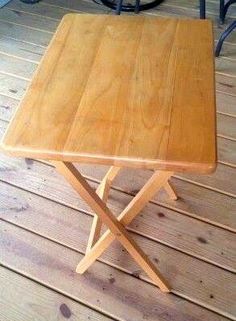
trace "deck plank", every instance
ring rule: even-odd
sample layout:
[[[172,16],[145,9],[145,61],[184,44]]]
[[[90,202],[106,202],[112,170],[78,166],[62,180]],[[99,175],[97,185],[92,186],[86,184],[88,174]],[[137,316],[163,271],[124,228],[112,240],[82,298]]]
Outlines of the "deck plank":
[[[45,51],[45,47],[42,47],[37,45],[14,39],[3,36],[5,35],[0,35],[0,51],[2,54],[6,54],[10,56],[16,57],[34,62],[35,62],[37,65],[42,57],[42,56]]]
[[[15,76],[13,75],[18,75],[19,77],[24,78],[27,80],[31,80],[34,73],[37,67],[37,64],[27,61],[23,61],[20,59],[0,53],[0,62],[1,60],[0,67],[0,71],[3,73],[9,74]]]
[[[232,95],[236,96],[236,79],[235,77],[231,77],[224,75],[216,75],[216,89],[219,91]]]
[[[230,270],[236,271],[236,259],[233,253],[235,239],[234,235],[221,229],[214,228],[202,222],[196,222],[193,229],[193,220],[190,218],[153,204],[151,209],[142,211],[149,213],[145,216],[149,217],[150,223],[148,230],[147,227],[149,223],[145,223],[146,232],[145,235],[179,249],[184,252],[192,254]],[[80,199],[67,183],[63,184],[64,180],[55,172],[54,168],[32,161],[32,165],[28,165],[24,160],[9,158],[2,156],[0,160],[1,176],[2,181],[3,181],[51,199],[62,204],[85,211],[90,211],[89,207]],[[119,213],[126,205],[131,200],[131,196],[116,191],[114,196],[109,203],[115,213]],[[163,221],[161,226],[158,217],[157,212],[163,212],[169,218]],[[142,226],[142,222],[138,225],[141,234],[145,234]],[[202,237],[208,241],[200,243]],[[165,194],[162,198],[167,198]],[[187,202],[185,206],[190,206]],[[94,188],[98,185],[93,184]],[[139,178],[135,181],[139,182]],[[169,221],[172,222],[170,226]],[[192,232],[187,233],[188,230]]]
[[[46,1],[37,3],[33,6],[27,6],[27,4],[20,2],[16,0],[12,0],[6,7],[8,9],[12,9],[18,12],[29,13],[33,14],[40,15],[54,19],[60,20],[66,13],[72,12],[76,9],[71,9],[76,6],[78,13],[79,12],[83,13],[84,7],[87,5],[91,6],[95,9],[108,14],[110,10],[104,7],[93,4],[92,1],[83,1],[78,3],[74,2],[71,8],[65,8],[55,5],[55,1],[53,6],[45,2]],[[159,7],[157,7],[157,12],[163,10],[163,5],[165,6],[172,7],[176,12],[176,7],[183,7],[188,11],[181,14],[187,13],[189,17],[189,11],[191,12],[188,7],[191,6],[191,8],[196,8],[199,6],[193,5],[190,1],[185,1],[183,6],[183,0],[181,3],[175,0],[173,6],[172,1],[165,2]],[[236,55],[234,49],[234,44],[228,43],[226,42],[224,45],[223,56],[227,56],[233,58],[231,59],[236,59]],[[198,17],[199,13],[199,9],[194,9],[194,10],[191,16]],[[212,3],[208,4],[207,9],[211,9],[209,8],[215,9],[216,5],[214,4],[212,8]],[[215,21],[217,21],[217,15],[213,14],[212,16]],[[221,30],[223,30],[224,26],[220,26]],[[146,14],[147,14],[151,11],[147,11]],[[219,61],[222,60],[220,56]],[[70,7],[71,3],[68,4]]]
[[[217,138],[218,152],[218,158],[220,163],[226,164],[231,166],[236,167],[236,142],[231,140],[219,137]]]
[[[43,31],[38,30],[27,27],[28,26],[14,24],[10,22],[0,20],[0,37],[6,37],[22,41],[40,46],[46,47],[49,43],[52,36],[52,34],[50,33],[46,33]]]
[[[64,303],[80,305],[63,296],[63,294],[110,315],[116,319],[127,321],[127,304],[129,308],[128,319],[133,320],[174,320],[178,321],[201,320],[226,320],[225,318],[203,308],[209,309],[235,320],[235,276],[230,271],[235,271],[235,235],[231,232],[236,230],[236,198],[236,191],[234,182],[236,159],[235,105],[236,89],[235,51],[236,36],[232,35],[224,45],[221,56],[216,62],[216,76],[218,123],[218,145],[220,164],[214,176],[176,176],[171,180],[180,198],[177,202],[171,201],[163,191],[156,196],[143,212],[129,227],[132,234],[148,254],[153,258],[152,253],[157,253],[155,264],[159,265],[167,275],[174,287],[175,295],[163,296],[157,289],[147,282],[147,278],[135,265],[125,251],[115,242],[101,259],[102,263],[97,263],[83,276],[75,275],[73,271],[78,260],[84,252],[91,220],[90,210],[71,190],[55,172],[52,167],[40,163],[36,161],[16,159],[0,156],[0,209],[4,208],[2,234],[4,264],[24,275],[42,283],[41,290],[56,294],[56,303],[58,294],[42,287],[44,285],[61,293]],[[24,93],[33,74],[62,16],[70,12],[111,13],[106,7],[97,5],[89,0],[46,0],[31,6],[16,0],[12,0],[0,13],[0,136],[4,132],[8,122]],[[122,208],[139,189],[151,173],[147,171],[124,170],[118,177],[112,190],[109,205],[116,213]],[[198,17],[198,1],[190,2],[186,0],[167,0],[159,7],[144,14],[162,16]],[[78,165],[82,172],[95,189],[107,168],[99,166]],[[208,16],[213,20],[216,40],[225,27],[217,24],[217,15],[218,1],[209,0],[207,4]],[[229,11],[227,23],[236,17],[235,7]],[[33,299],[37,300],[36,294],[33,290]],[[20,276],[19,283],[26,281]],[[83,320],[90,314],[85,312]],[[136,278],[129,276],[133,271]],[[91,308],[81,306],[91,312]],[[196,303],[189,303],[184,298]]]
[[[28,14],[28,13],[15,10],[8,10],[7,7],[3,7],[0,11],[0,21],[4,21],[10,23],[20,25],[27,26],[35,30],[43,31],[44,32],[50,35],[51,34],[52,35],[56,29],[59,23],[59,20],[49,19],[47,17],[42,15],[41,16],[30,14]]]
[[[59,22],[64,14],[71,12],[71,9],[64,9],[60,7],[54,6],[49,5],[46,11],[45,7],[48,5],[44,3],[41,6],[41,2],[35,6],[30,6],[30,9],[27,9],[27,4],[16,2],[11,3],[2,9],[0,13],[0,20],[9,22],[20,25],[24,23],[24,26],[38,30],[48,32],[54,32]],[[220,73],[227,73],[228,69],[231,76],[233,71],[229,68],[232,67],[231,61],[223,59],[220,56],[215,63],[219,64]],[[167,5],[167,11],[165,16],[185,16],[189,12],[182,12],[183,10],[177,15],[176,7],[173,8]],[[226,41],[225,45],[227,52],[232,52],[231,44]],[[215,32],[217,37],[219,37],[219,34],[224,30],[222,26],[219,26]],[[106,13],[106,11],[99,6],[95,4],[93,4],[98,12]],[[154,9],[151,11],[153,15],[160,15],[160,10]],[[86,4],[86,1],[81,1],[80,4]],[[192,16],[193,18],[198,17],[198,15],[194,14]],[[164,12],[162,9],[161,16]],[[84,11],[78,11],[82,13]],[[145,13],[146,15],[149,11]],[[52,19],[51,17],[55,17]]]
[[[236,276],[230,273],[175,250],[162,244],[155,242],[137,234],[137,225],[141,225],[141,230],[145,232],[150,229],[147,225],[156,221],[162,226],[163,218],[149,212],[144,214],[144,219],[138,218],[130,229],[131,231],[136,229],[136,233],[132,235],[153,261],[165,275],[172,285],[174,293],[187,298],[192,301],[224,314],[226,312],[228,316],[232,316],[236,312],[234,306],[236,292],[234,290]],[[84,254],[86,249],[86,245],[90,227],[92,222],[92,217],[84,213],[69,208],[37,196],[9,185],[1,183],[1,197],[0,206],[3,210],[1,218],[7,221],[48,238]],[[122,247],[117,243],[113,241],[113,245],[105,253],[100,260],[129,273],[138,273],[139,277],[147,281],[147,278],[142,270],[137,270],[137,267],[126,251],[122,251]],[[174,216],[165,212],[165,219],[168,223],[173,221]],[[156,234],[165,234],[165,230],[159,229]],[[111,197],[116,199],[116,193],[112,193]],[[35,220],[35,213],[37,213],[38,221]],[[154,218],[149,220],[149,214]],[[175,261],[180,262],[176,267]],[[222,283],[224,283],[224,287],[222,290]],[[215,299],[209,297],[212,295]],[[149,211],[153,209],[150,207]]]
[[[2,94],[8,96],[8,95],[13,98],[17,99],[21,99],[23,96],[27,88],[29,82],[23,79],[17,78],[13,76],[7,75],[3,73],[2,74],[0,70],[0,85],[1,83],[0,90],[0,94]]]
[[[50,4],[44,1],[36,3],[34,6],[29,6],[22,2],[15,0],[10,1],[5,8],[15,10],[19,12],[24,12],[34,14],[41,16],[48,17],[52,19],[59,20],[66,14],[70,12],[74,12],[83,13],[83,12],[90,13],[102,13],[107,14],[111,12],[111,10],[104,6],[97,5],[92,1],[84,2],[86,1],[69,2],[69,8],[57,5],[59,4],[55,1]]]
[[[218,112],[220,112],[236,117],[236,103],[235,105],[236,96],[229,95],[218,91],[217,93],[216,91],[216,96],[217,108]]]
[[[216,172],[210,175],[204,175],[182,174],[176,174],[175,176],[187,181],[191,181],[200,186],[204,186],[220,192],[233,197],[236,198],[236,173],[235,168],[230,167],[222,164],[218,164]]]
[[[196,218],[203,220],[212,224],[231,229],[234,231],[236,226],[235,209],[236,202],[235,198],[202,187],[187,181],[173,177],[171,181],[179,197],[179,200],[173,201],[168,198],[164,191],[155,196],[152,201],[163,206]],[[144,183],[150,177],[151,173],[147,171],[123,169],[117,177],[113,185],[116,188],[132,195],[136,194]],[[96,178],[100,181],[107,169],[106,167],[98,166],[94,167],[80,164],[78,167],[84,175],[91,178]]]
[[[218,114],[217,117],[217,131],[221,137],[223,137],[231,139],[236,141],[236,117],[231,117],[227,115]]]
[[[43,321],[64,320],[68,318],[72,321],[83,321],[87,320],[102,321],[110,321],[114,319],[105,316],[75,301],[60,294],[22,276],[3,267],[0,267],[0,306],[5,308],[0,308],[0,319],[6,321],[19,321],[32,320]]]
[[[8,123],[13,115],[16,109],[19,104],[19,100],[11,97],[0,94],[0,120],[3,120]]]
[[[127,305],[129,308],[129,319],[138,321],[145,320],[154,321],[158,320],[163,321],[169,319],[186,321],[191,319],[195,321],[206,320],[226,320],[224,317],[175,296],[171,294],[167,296],[162,294],[156,287],[141,280],[97,261],[86,275],[79,275],[74,272],[74,267],[76,263],[82,256],[78,253],[53,242],[7,223],[3,222],[0,228],[1,232],[0,236],[2,252],[2,263],[7,266],[12,267],[17,271],[23,274],[25,273],[34,280],[40,280],[42,284],[56,289],[62,293],[69,293],[74,298],[113,317],[123,320],[127,320]]]
[[[199,5],[198,1],[194,1],[182,0],[181,1],[177,0],[168,0],[164,2],[163,5],[167,6],[178,7],[176,8],[180,7],[193,11],[197,15],[199,12]],[[218,17],[219,3],[215,2],[208,1],[206,7],[206,13],[208,17],[208,14],[212,14]],[[236,15],[236,11],[235,8],[232,8],[229,12],[228,17],[233,17],[233,19]],[[160,5],[160,9],[162,8]]]

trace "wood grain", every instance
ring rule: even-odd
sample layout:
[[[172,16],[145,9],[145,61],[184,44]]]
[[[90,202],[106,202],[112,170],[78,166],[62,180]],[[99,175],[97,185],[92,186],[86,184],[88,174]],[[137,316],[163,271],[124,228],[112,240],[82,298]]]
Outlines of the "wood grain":
[[[165,296],[155,287],[137,278],[131,277],[125,273],[105,264],[98,262],[92,266],[90,273],[85,276],[79,275],[73,272],[73,267],[76,261],[83,256],[79,253],[74,251],[46,239],[3,222],[0,227],[1,232],[0,237],[2,252],[2,263],[8,266],[14,266],[16,270],[28,275],[34,279],[40,279],[44,285],[55,288],[62,293],[68,293],[75,298],[91,305],[96,308],[116,317],[118,319],[125,320],[127,315],[127,305],[129,308],[129,316],[131,320],[143,321],[148,319],[150,321],[166,321],[166,315],[165,311],[168,311],[168,317],[177,320],[182,320],[186,321],[192,318],[195,321],[209,320],[212,321],[228,321],[222,316],[214,313],[190,302],[172,295]],[[209,296],[207,300],[210,304],[213,299]],[[176,270],[173,270],[173,279],[176,275]],[[133,266],[135,274],[135,270],[137,274],[137,266]],[[203,283],[202,289],[206,288]],[[101,292],[101,287],[104,288]]]
[[[112,321],[113,319],[105,316],[79,303],[41,285],[3,267],[0,267],[0,319],[6,321],[23,321],[27,320],[48,321],[62,321],[69,318],[72,321],[82,321],[86,320],[101,321]]]
[[[235,103],[236,99],[236,96],[232,95],[225,94],[224,92],[219,92],[219,91],[216,93],[217,107],[218,112],[221,112],[236,117],[236,107]]]
[[[236,150],[236,142],[232,141],[236,138],[234,126],[235,126],[235,120],[230,120],[231,117],[227,117],[224,115],[218,114],[217,142],[218,152],[218,162],[232,166],[236,166],[236,154],[235,156]],[[19,100],[11,97],[2,95],[0,93],[0,119],[7,121],[11,119],[12,115],[19,103]],[[222,109],[226,107],[228,112],[232,106],[234,97],[228,95],[222,94],[220,97],[220,100],[223,95],[223,98],[229,98],[226,102],[222,100],[218,108]],[[10,86],[14,88],[14,82],[13,80],[13,87],[11,82]],[[1,68],[1,60],[0,62],[0,70]],[[22,60],[18,62],[22,64]],[[221,94],[217,94],[217,98],[218,96]],[[27,61],[23,64],[28,63]],[[231,138],[229,141],[228,137]],[[11,57],[8,58],[11,60]]]
[[[136,321],[143,312],[143,319],[163,320],[170,319],[185,321],[196,320],[196,306],[185,302],[184,309],[181,300],[181,313],[178,306],[179,298],[184,297],[198,305],[198,319],[215,320],[216,315],[205,311],[200,305],[235,320],[234,275],[215,265],[230,267],[233,260],[226,242],[233,244],[229,232],[215,227],[216,226],[235,231],[236,227],[235,215],[236,207],[235,199],[223,193],[232,191],[234,187],[228,185],[228,179],[233,180],[232,171],[228,172],[224,166],[224,171],[214,176],[214,181],[206,180],[200,187],[194,183],[200,178],[196,176],[189,182],[173,177],[172,182],[181,198],[176,202],[170,201],[165,192],[160,193],[146,209],[144,217],[137,217],[138,221],[129,226],[129,231],[133,231],[135,238],[148,255],[154,252],[158,254],[159,268],[165,270],[177,294],[175,303],[171,305],[164,305],[157,295],[151,302],[145,301],[145,306],[140,307],[140,295],[133,292],[134,301],[129,301],[130,317]],[[49,167],[30,160],[11,160],[4,157],[1,161],[0,179],[27,190],[23,191],[6,184],[0,186],[0,207],[6,209],[4,218],[18,226],[9,239],[11,242],[22,227],[37,234],[42,234],[42,238],[32,239],[29,231],[12,244],[12,248],[19,249],[15,257],[14,251],[6,252],[6,262],[26,275],[35,277],[43,284],[59,290],[61,293],[83,301],[86,297],[85,292],[78,291],[78,284],[71,279],[70,272],[60,275],[51,273],[52,280],[45,265],[37,266],[35,253],[29,255],[29,264],[25,263],[24,258],[30,246],[17,247],[21,239],[35,245],[41,240],[42,253],[47,250],[45,258],[41,255],[40,261],[50,265],[48,258],[53,254],[64,251],[64,246],[50,248],[50,239],[84,254],[91,216],[77,212],[79,207],[86,211],[86,208],[66,186],[61,186]],[[9,120],[17,102],[8,96],[21,99],[28,83],[20,79],[22,69],[18,64],[25,66],[24,73],[32,74],[36,66],[28,63],[27,59],[38,62],[51,38],[53,29],[56,24],[48,18],[59,19],[65,14],[73,10],[105,12],[106,8],[90,1],[64,0],[46,0],[33,6],[26,5],[16,0],[12,0],[7,7],[1,10],[2,16],[0,22],[0,50],[8,55],[9,60],[0,61],[0,71],[13,72],[13,78],[1,73],[0,93],[6,94],[4,101],[0,95],[0,113],[3,120]],[[114,244],[101,260],[107,264],[101,267],[101,277],[105,273],[113,286],[109,294],[118,298],[116,303],[108,296],[104,299],[104,291],[90,291],[97,299],[103,298],[102,304],[90,300],[86,301],[104,311],[111,311],[109,304],[120,307],[113,312],[118,319],[125,319],[122,309],[127,312],[127,304],[121,307],[119,296],[116,280],[122,278],[122,274],[109,276],[113,269],[109,265],[115,266],[141,278],[145,277],[118,245]],[[129,200],[129,195],[135,195],[146,179],[145,170],[135,174],[135,180],[128,169],[114,187],[123,190],[121,194],[111,189],[111,209],[119,213]],[[225,75],[217,75],[216,69],[218,111],[234,116],[236,87],[234,79]],[[163,8],[146,13],[170,16],[176,14],[198,17],[197,1],[191,3],[186,0],[167,0]],[[220,161],[232,166],[235,162],[235,141],[219,138],[218,143]],[[84,174],[91,176],[90,183],[96,188],[92,181],[98,181],[106,169],[92,166],[82,166]],[[218,134],[227,133],[227,137],[234,132],[234,123],[223,117]],[[235,55],[234,35],[224,45],[222,54],[234,59]],[[118,289],[126,294],[131,289],[140,287],[137,283],[132,283],[127,275],[124,282],[126,288]],[[207,7],[213,14],[218,10],[219,0],[214,1],[208,0]],[[11,23],[2,20],[9,5],[14,12],[7,15]],[[232,75],[235,69],[233,61],[228,60],[226,66]],[[62,202],[66,207],[37,196],[36,194],[51,198],[57,202]],[[158,310],[153,318],[149,316],[152,303]],[[216,38],[224,27],[218,26],[215,19]],[[7,123],[0,121],[0,132],[4,132]],[[71,270],[78,259],[77,254],[71,264]],[[91,282],[93,289],[102,285]],[[70,260],[70,249],[64,259]],[[220,65],[220,72],[225,71],[224,65]],[[27,60],[15,60],[14,56]],[[166,260],[170,263],[167,270]],[[53,261],[59,258],[53,255]],[[176,313],[171,309],[176,306]],[[164,9],[169,5],[171,10]],[[135,311],[135,303],[139,312]]]
[[[213,224],[217,222],[227,222],[227,224],[232,230],[236,231],[235,211],[236,205],[236,201],[224,197],[219,199],[217,193],[211,194],[206,192],[206,200],[199,205],[197,190],[202,191],[202,188],[192,191],[189,187],[190,184],[185,183],[182,189],[177,189],[180,197],[178,201],[170,201],[165,192],[159,194],[154,199],[154,206],[150,204],[144,211],[144,221],[141,216],[137,231],[142,228],[142,225],[148,230],[142,229],[141,234],[163,243],[187,253],[232,271],[236,270],[236,266],[233,247],[235,246],[234,236],[230,233],[214,226],[198,221],[181,214],[191,215],[195,218],[199,218],[206,219]],[[50,199],[75,209],[79,209],[83,211],[90,212],[90,208],[82,199],[78,199],[77,195],[65,181],[65,184],[59,175],[55,175],[54,169],[36,162],[24,161],[17,158],[13,164],[12,158],[1,158],[1,180],[13,185]],[[125,191],[134,191],[134,187],[137,192],[151,174],[146,172],[146,177],[132,173],[127,174],[127,171],[122,171],[118,177],[116,185],[124,187]],[[111,190],[109,206],[113,212],[119,214],[122,210],[131,200],[131,196]],[[168,218],[160,222],[158,218],[157,212],[165,214]],[[176,210],[182,213],[167,210],[166,206]],[[99,184],[93,184],[91,180],[90,181],[95,190]],[[201,243],[201,238],[207,239],[207,243]],[[185,195],[189,195],[189,199],[185,200]],[[149,225],[148,220],[150,220],[150,228],[147,228]],[[100,173],[103,178],[104,173]],[[178,187],[174,181],[174,186]],[[226,214],[222,216],[222,211]],[[223,256],[221,252],[225,253]]]
[[[169,199],[164,191],[155,196],[153,200],[155,203],[182,213],[210,223],[216,225],[236,231],[236,219],[235,215],[236,207],[236,199],[227,195],[227,193],[222,194],[204,187],[204,185],[198,186],[195,181],[191,180],[190,182],[182,179],[182,178],[172,178],[171,180],[179,198],[177,202]],[[122,171],[116,180],[114,187],[127,193],[132,195],[136,194],[150,176],[152,172],[127,169]],[[106,167],[97,166],[96,168],[88,165],[79,164],[78,167],[83,174],[91,179],[100,181],[107,169]],[[234,168],[229,168],[230,171],[227,175],[227,172],[219,173],[219,179],[216,179],[213,186],[217,187],[217,183],[221,182],[221,190],[227,190],[229,189],[227,180],[223,180],[224,175],[229,176],[235,173]],[[231,187],[235,188],[233,181]],[[207,179],[208,188],[212,181],[208,183]],[[217,170],[222,166],[218,166]],[[226,165],[222,167],[228,168]]]
[[[81,197],[98,216],[101,220],[107,227],[112,233],[111,236],[115,235],[115,237],[124,247],[129,253],[136,262],[146,273],[153,282],[156,285],[164,292],[170,292],[171,288],[165,278],[145,253],[130,236],[122,223],[118,220],[115,217],[111,211],[108,207],[89,184],[83,176],[79,172],[73,164],[66,162],[53,162],[56,169],[66,180]],[[162,174],[166,179],[170,176],[168,172],[163,172]],[[76,272],[83,274],[84,270],[83,271],[79,270],[77,265]],[[99,252],[95,244],[93,248],[95,252]],[[93,251],[91,250],[85,257],[89,256]],[[104,245],[100,248],[105,250]],[[165,181],[162,177],[161,182]],[[92,262],[88,265],[90,265],[94,262]]]
[[[227,115],[220,115],[220,113],[217,117],[217,128],[220,137],[227,138],[236,141],[236,117],[231,117]]]
[[[60,160],[93,162],[141,167],[171,169],[200,172],[212,172],[216,166],[215,143],[215,106],[211,24],[205,21],[149,18],[145,17],[114,17],[103,15],[81,15],[69,14],[63,19],[36,74],[4,140],[3,145],[6,149],[16,155]],[[103,71],[102,81],[96,81]],[[191,83],[191,90],[187,90],[186,85]],[[183,39],[188,39],[188,47]],[[200,37],[204,30],[204,38]],[[184,62],[177,65],[177,61]],[[65,90],[69,95],[64,95]]]

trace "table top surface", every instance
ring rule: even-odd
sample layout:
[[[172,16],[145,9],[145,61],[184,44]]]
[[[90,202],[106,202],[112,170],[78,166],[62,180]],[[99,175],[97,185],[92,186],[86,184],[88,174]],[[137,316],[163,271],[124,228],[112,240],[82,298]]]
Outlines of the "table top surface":
[[[57,30],[12,121],[9,126],[2,143],[2,147],[11,154],[17,156],[56,160],[104,164],[142,168],[163,169],[177,171],[190,171],[202,173],[212,172],[216,166],[215,101],[213,45],[212,26],[210,22],[205,20],[187,20],[140,16],[110,15],[69,14],[64,17]]]

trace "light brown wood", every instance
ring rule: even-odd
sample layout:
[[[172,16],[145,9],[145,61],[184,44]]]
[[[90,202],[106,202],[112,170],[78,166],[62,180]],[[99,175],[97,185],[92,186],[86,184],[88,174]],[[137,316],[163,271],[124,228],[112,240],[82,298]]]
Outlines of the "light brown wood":
[[[173,187],[170,182],[167,182],[164,187],[164,188],[171,200],[177,200],[178,198],[178,197],[174,189],[173,188]]]
[[[112,166],[104,177],[96,191],[96,192],[102,200],[106,203],[108,198],[108,195],[112,182],[120,170],[122,168],[118,167]],[[88,253],[93,246],[98,240],[99,239],[102,226],[102,222],[96,214],[94,214],[94,218],[92,224],[87,246],[86,253]],[[169,196],[171,200],[177,200],[177,196],[170,183],[167,181],[163,186]]]
[[[102,200],[106,203],[108,198],[108,195],[112,182],[120,170],[121,168],[112,166],[114,167],[110,168],[97,189],[96,192]],[[89,237],[86,253],[88,253],[94,244],[98,241],[100,234],[102,226],[102,222],[96,214],[94,214],[94,217]],[[166,182],[163,186],[168,195],[169,195],[170,199],[175,200],[178,198],[171,184],[167,181]],[[143,190],[144,193],[146,190],[146,188],[145,188],[141,190]],[[149,199],[153,196],[151,195]]]
[[[107,264],[96,263],[85,277],[71,273],[77,261],[85,251],[87,238],[92,219],[91,214],[87,207],[54,172],[49,167],[37,162],[32,163],[17,159],[1,159],[1,180],[11,183],[1,186],[1,195],[6,193],[6,197],[0,207],[6,208],[7,212],[1,213],[6,220],[11,220],[15,226],[14,230],[6,243],[2,246],[5,264],[25,276],[35,278],[41,283],[77,300],[94,307],[119,319],[143,320],[147,318],[154,321],[166,319],[166,311],[171,319],[219,320],[219,315],[202,308],[204,307],[233,319],[235,318],[234,275],[224,270],[231,265],[230,245],[235,244],[229,237],[231,233],[224,229],[234,225],[234,204],[228,196],[194,184],[175,179],[170,180],[180,195],[178,202],[171,202],[164,191],[160,191],[156,200],[159,204],[161,194],[164,207],[151,203],[133,222],[127,229],[131,232],[133,237],[150,258],[154,258],[153,253],[158,253],[158,267],[173,286],[176,296],[162,296],[153,286],[146,287],[147,283],[128,275],[137,271],[137,267],[127,253],[122,251],[118,242],[114,242],[99,260]],[[41,2],[36,6],[29,6],[17,0],[13,0],[9,3],[13,7],[17,24],[9,23],[10,16],[0,22],[1,50],[30,59],[41,59],[37,48],[27,46],[27,42],[38,43],[45,46],[52,34],[48,34],[46,30],[51,30],[52,20],[45,17],[60,18],[59,14],[73,9],[85,10],[107,9],[91,2],[56,0],[49,1],[53,6],[47,5],[47,0]],[[21,72],[15,59],[14,64],[8,64],[9,68],[3,69],[14,74],[10,82],[5,82],[6,76],[0,80],[0,91],[20,99],[26,88],[23,81],[18,82]],[[126,170],[127,185],[123,194],[112,189],[108,206],[118,214],[131,198],[126,193],[136,194],[140,187]],[[233,115],[235,103],[235,96],[223,94],[228,99],[221,99],[219,107],[223,111]],[[235,148],[231,144],[225,153],[226,143],[236,143],[222,138],[217,144],[222,152],[219,156],[236,161],[232,158]],[[234,45],[227,42],[223,47],[222,56],[226,54],[230,60],[235,53]],[[100,171],[99,166],[90,166],[90,184],[96,189],[97,170]],[[235,84],[228,83],[229,77],[225,77],[221,87],[226,90],[235,91]],[[228,186],[227,174],[223,174],[220,189],[225,190]],[[196,4],[180,0],[175,0],[177,6],[183,7],[187,3],[196,9]],[[144,14],[163,14],[163,6],[155,10],[149,11]],[[0,109],[10,113],[9,104],[0,102]],[[13,188],[12,184],[19,187],[14,189],[13,194],[6,192],[6,186]],[[58,253],[63,253],[63,263],[58,265]],[[231,134],[234,130],[226,124],[224,119],[224,128]],[[146,180],[141,171],[136,171],[136,177]],[[203,244],[197,240],[198,235],[206,239],[207,243]],[[210,225],[199,221],[199,218],[210,219]],[[110,284],[109,279],[112,272],[112,277],[120,282]],[[55,241],[62,246],[50,247],[51,240]],[[32,307],[24,306],[29,318]],[[19,188],[25,189],[24,196],[19,197]],[[23,60],[18,63],[24,65],[25,70],[31,71]],[[191,12],[183,9],[183,14],[191,16]],[[57,207],[55,201],[67,205]],[[147,275],[140,273],[139,278],[145,279]],[[155,306],[155,312],[150,315],[148,311],[153,311],[151,306]],[[126,298],[121,307],[121,295]],[[4,311],[4,316],[11,315],[9,311]],[[215,227],[220,221],[222,229]],[[22,234],[21,226],[28,231]],[[195,18],[200,13],[194,9]],[[0,72],[2,65],[6,60],[0,61]],[[175,211],[167,211],[170,205]],[[159,217],[157,213],[163,213],[165,217]],[[105,287],[104,291],[100,291],[102,283]],[[42,27],[46,32],[35,30]],[[84,209],[80,216],[78,208]],[[233,34],[229,41],[235,41]],[[217,10],[219,0],[215,0]],[[190,219],[189,214],[198,219]],[[116,184],[115,188],[125,187]],[[122,183],[124,175],[118,180]],[[216,180],[216,189],[220,182]],[[14,41],[18,44],[13,49]],[[216,263],[223,268],[216,268]],[[166,298],[166,305],[161,299]],[[38,307],[32,306],[35,312]],[[189,252],[189,256],[181,252]],[[146,289],[154,289],[152,293]],[[18,248],[21,241],[23,246]],[[206,8],[210,8],[211,1]],[[0,12],[7,12],[7,8]],[[167,0],[165,6],[171,1]],[[197,303],[192,305],[189,301]],[[187,298],[187,302],[181,296]]]
[[[92,162],[122,166],[129,166],[182,171],[212,172],[216,167],[215,136],[215,107],[212,28],[209,21],[166,19],[140,16],[138,17],[70,14],[65,16],[44,57],[29,89],[3,141],[4,148],[15,155],[59,160]],[[102,81],[97,81],[102,73]]]
[[[218,137],[223,135],[222,134],[222,133],[218,131],[217,143],[218,151],[218,162],[221,163],[236,167],[236,142],[228,139],[226,138]],[[9,121],[16,107],[19,103],[18,99],[10,98],[12,97],[1,95],[0,93],[0,119],[4,120],[5,121]],[[222,127],[224,131],[227,130],[231,133],[231,122],[227,122],[225,125],[225,116],[222,120],[223,125]],[[224,105],[221,105],[220,108],[224,108]],[[7,123],[6,122],[5,127],[7,127]],[[232,105],[233,103],[233,98],[231,104]],[[1,65],[1,60],[0,63]],[[234,130],[233,128],[232,131]]]
[[[169,172],[155,172],[152,176],[144,186],[131,201],[118,217],[118,221],[122,223],[122,225],[127,225],[131,223],[133,219],[137,216],[147,203],[157,192],[160,188],[164,186],[173,173]],[[79,273],[84,273],[89,266],[99,257],[112,242],[116,236],[111,230],[107,230],[97,242],[89,252],[87,252],[85,257],[81,261],[78,265],[76,271]]]
[[[130,254],[133,258],[142,268],[147,274],[154,282],[163,292],[169,292],[170,288],[167,282],[163,277],[156,267],[153,263],[131,238],[128,233],[124,227],[113,215],[109,209],[106,205],[96,193],[89,185],[83,177],[71,163],[65,162],[53,162],[58,172],[62,174],[68,181],[71,185],[87,203],[91,208],[99,217],[125,248]]]
[[[112,182],[120,170],[120,168],[118,167],[112,166],[104,177],[96,191],[96,192],[101,199],[106,203],[107,202],[109,190]],[[87,249],[86,252],[88,252],[96,242],[99,239],[102,226],[102,222],[96,214],[94,214],[94,217],[88,241]]]

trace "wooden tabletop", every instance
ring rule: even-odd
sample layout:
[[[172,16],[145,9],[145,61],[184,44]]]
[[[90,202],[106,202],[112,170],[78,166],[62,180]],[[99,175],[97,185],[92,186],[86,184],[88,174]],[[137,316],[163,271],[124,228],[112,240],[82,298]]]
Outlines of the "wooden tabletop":
[[[15,115],[2,142],[2,147],[13,155],[25,157],[115,165],[205,173],[212,172],[216,166],[215,101],[213,45],[212,27],[211,22],[202,20],[165,19],[145,16],[69,14],[64,17],[43,58],[30,86]]]

